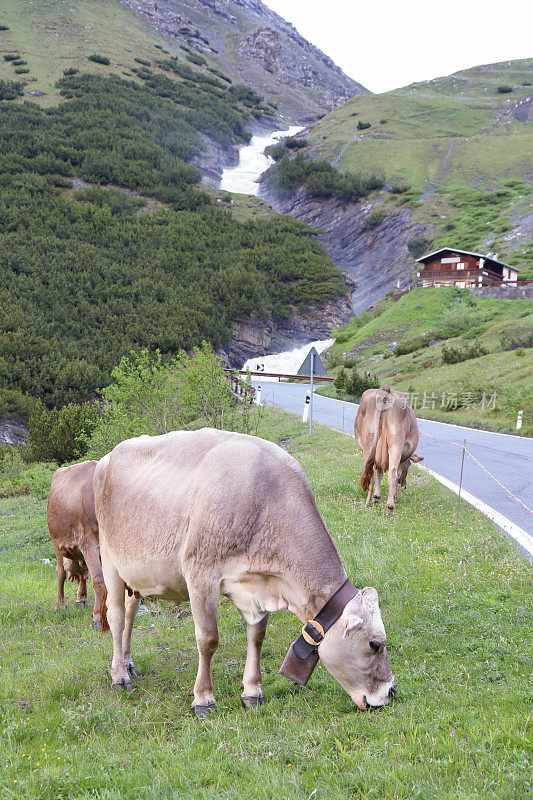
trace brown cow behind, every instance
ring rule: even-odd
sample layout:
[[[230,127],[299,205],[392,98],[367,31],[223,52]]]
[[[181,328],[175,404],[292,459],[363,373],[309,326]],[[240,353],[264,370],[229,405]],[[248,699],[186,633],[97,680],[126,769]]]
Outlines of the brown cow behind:
[[[93,477],[97,461],[86,461],[79,464],[58,469],[53,475],[48,503],[48,526],[57,561],[56,571],[58,583],[58,593],[56,605],[56,612],[64,605],[64,583],[67,576],[71,581],[75,579],[78,583],[76,602],[84,605],[87,600],[86,586],[87,570],[90,574],[95,595],[93,611],[93,628],[100,630],[100,609],[104,584],[99,552],[99,533],[95,510],[93,487]]]
[[[393,390],[388,386],[384,386],[380,389],[369,389],[363,393],[355,421],[355,436],[363,452],[365,463],[365,470],[360,482],[361,486],[368,493],[366,506],[381,500],[381,480],[384,471],[389,471],[387,509],[394,511],[398,485],[405,488],[408,469],[411,461],[421,461],[421,457],[413,455],[420,439],[415,414],[410,406],[407,394]]]

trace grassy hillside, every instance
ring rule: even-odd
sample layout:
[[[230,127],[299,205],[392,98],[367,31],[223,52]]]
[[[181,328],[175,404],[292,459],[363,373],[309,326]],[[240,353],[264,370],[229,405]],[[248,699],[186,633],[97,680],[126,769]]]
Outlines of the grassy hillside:
[[[73,588],[68,584],[66,610],[55,614],[56,583],[53,552],[46,528],[46,484],[40,472],[43,492],[0,501],[0,618],[1,716],[4,741],[0,782],[3,797],[54,800],[60,798],[130,800],[278,798],[336,800],[340,797],[451,800],[491,796],[507,800],[528,796],[532,787],[529,764],[530,732],[524,711],[531,703],[529,632],[533,601],[530,565],[500,530],[471,506],[461,505],[460,525],[454,525],[456,497],[415,468],[392,518],[377,507],[367,509],[356,479],[363,466],[351,438],[317,425],[311,442],[303,425],[292,416],[268,409],[260,434],[285,445],[307,472],[322,515],[354,584],[378,588],[398,694],[392,704],[376,713],[361,713],[320,664],[305,689],[297,688],[277,673],[288,643],[302,626],[288,611],[271,616],[261,660],[266,703],[257,714],[243,711],[239,698],[246,638],[241,618],[229,601],[219,608],[220,646],[212,662],[217,710],[202,722],[190,716],[190,691],[198,663],[189,606],[173,609],[163,603],[149,602],[150,614],[136,620],[133,643],[138,678],[132,696],[112,691],[108,671],[112,647],[110,637],[91,630],[89,610],[75,609]]]
[[[248,124],[263,113],[263,101],[254,91],[188,61],[184,53],[177,57],[127,38],[127,26],[121,42],[132,50],[129,70],[121,70],[121,51],[111,52],[109,66],[86,58],[97,49],[95,41],[73,60],[67,53],[58,68],[48,36],[59,27],[56,2],[29,9],[26,21],[16,4],[6,4],[0,37],[11,38],[7,54],[25,56],[23,31],[34,53],[54,66],[59,103],[47,105],[56,95],[46,94],[44,107],[27,95],[33,82],[21,85],[22,97],[8,99],[17,78],[15,62],[26,58],[0,59],[6,78],[0,82],[0,149],[0,413],[26,413],[36,397],[50,406],[93,397],[95,390],[109,383],[111,368],[130,350],[146,347],[169,355],[208,339],[216,348],[231,337],[231,318],[253,314],[287,317],[292,303],[301,306],[338,297],[346,289],[327,254],[305,225],[265,212],[262,203],[234,203],[198,188],[201,172],[192,162],[202,151],[206,137],[220,149],[249,140]],[[28,72],[21,75],[23,82],[34,75],[28,54]],[[66,48],[72,28],[58,36]],[[47,32],[37,37],[39,21]],[[107,30],[105,14],[98,24]],[[89,13],[91,3],[79,6]],[[61,14],[71,13],[63,3]]]
[[[514,430],[519,403],[525,405],[523,433],[533,433],[533,410],[531,406],[533,387],[533,303],[529,300],[506,300],[475,297],[468,291],[451,288],[416,289],[395,302],[387,299],[336,332],[336,342],[329,352],[329,363],[337,363],[333,375],[339,371],[344,361],[355,362],[358,373],[369,371],[379,377],[380,382],[410,393],[418,415],[447,421],[505,430]],[[319,392],[336,396],[335,389],[329,387]],[[455,363],[444,363],[446,359],[463,358]]]
[[[533,59],[482,66],[383,94],[358,96],[315,123],[307,135],[309,146],[306,151],[315,158],[326,159],[340,170],[366,174],[383,173],[389,186],[398,186],[398,197],[385,196],[383,208],[389,214],[408,204],[412,213],[412,222],[424,225],[427,237],[435,247],[453,244],[463,249],[492,250],[514,265],[529,267],[522,277],[533,277],[531,194],[533,137],[532,122],[518,121],[516,107],[533,94]],[[479,205],[493,204],[494,218],[479,218]]]

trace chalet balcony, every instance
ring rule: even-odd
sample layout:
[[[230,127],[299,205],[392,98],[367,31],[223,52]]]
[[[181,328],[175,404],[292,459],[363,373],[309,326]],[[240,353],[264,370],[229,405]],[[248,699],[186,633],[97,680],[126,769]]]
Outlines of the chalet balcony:
[[[512,285],[516,285],[516,280],[504,280],[502,276],[488,270],[470,269],[462,270],[422,270],[419,283],[422,286],[451,285],[457,285],[462,284],[469,287],[478,286],[497,286],[507,284]]]

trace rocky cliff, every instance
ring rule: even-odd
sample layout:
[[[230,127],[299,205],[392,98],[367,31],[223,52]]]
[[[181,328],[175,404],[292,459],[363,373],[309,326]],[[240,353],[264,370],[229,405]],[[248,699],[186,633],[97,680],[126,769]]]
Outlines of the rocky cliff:
[[[423,233],[423,227],[412,224],[409,209],[388,216],[378,225],[372,228],[365,228],[365,219],[375,207],[376,201],[364,200],[358,203],[345,205],[338,199],[323,200],[311,197],[302,189],[287,199],[280,199],[270,194],[263,187],[262,194],[278,212],[288,214],[307,223],[318,230],[318,238],[325,247],[336,266],[351,275],[357,287],[352,296],[352,313],[359,314],[391,289],[406,287],[413,276],[413,259],[407,248],[407,240]]]
[[[319,308],[313,305],[305,309],[305,316],[294,306],[292,316],[288,319],[278,320],[272,319],[262,320],[255,318],[245,320],[239,319],[233,320],[233,339],[221,349],[221,353],[231,367],[240,368],[247,359],[253,356],[282,352],[313,340],[328,338],[333,329],[346,322],[353,315],[350,298],[356,287],[354,279],[346,272],[343,276],[347,286],[348,294]]]
[[[276,106],[280,115],[290,122],[309,121],[322,111],[334,108],[356,94],[366,93],[366,89],[350,78],[327,56],[301,36],[293,26],[258,0],[126,0],[120,0],[123,4],[157,29],[171,46],[186,47],[205,54],[212,65],[216,64],[227,74],[237,81],[251,86]]]

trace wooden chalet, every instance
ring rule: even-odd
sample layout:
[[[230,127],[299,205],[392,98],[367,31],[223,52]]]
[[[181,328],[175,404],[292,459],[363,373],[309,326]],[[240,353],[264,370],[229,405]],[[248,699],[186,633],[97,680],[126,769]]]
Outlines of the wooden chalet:
[[[506,285],[516,286],[518,274],[520,270],[497,260],[497,256],[487,255],[449,248],[443,248],[417,259],[417,263],[421,263],[420,281],[423,286],[442,286],[455,285],[461,288]]]

